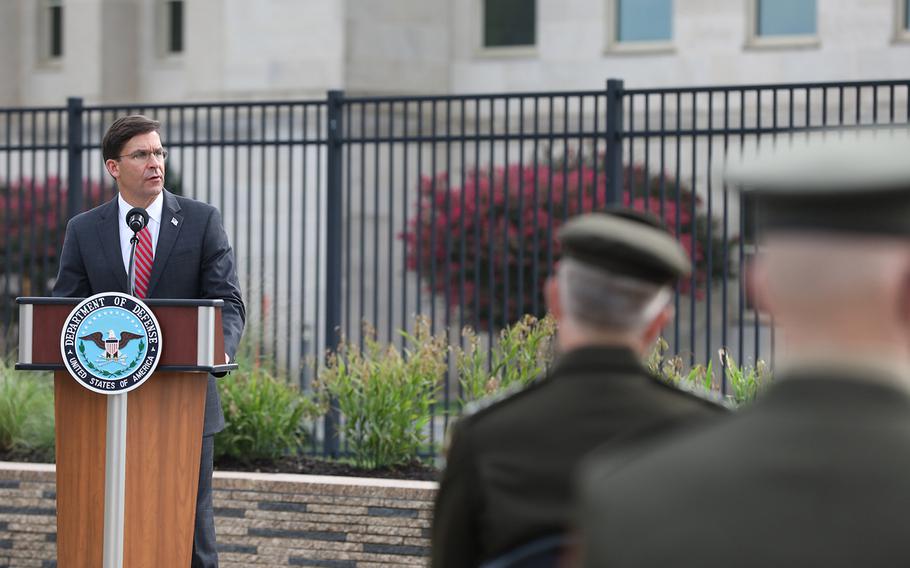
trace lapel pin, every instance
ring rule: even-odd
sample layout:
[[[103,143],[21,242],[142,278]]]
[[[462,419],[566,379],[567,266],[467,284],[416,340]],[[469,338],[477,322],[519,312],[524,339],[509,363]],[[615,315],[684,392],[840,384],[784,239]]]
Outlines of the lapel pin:
[[[172,225],[174,225],[176,227],[178,224],[178,220],[176,218],[172,218],[171,221]]]

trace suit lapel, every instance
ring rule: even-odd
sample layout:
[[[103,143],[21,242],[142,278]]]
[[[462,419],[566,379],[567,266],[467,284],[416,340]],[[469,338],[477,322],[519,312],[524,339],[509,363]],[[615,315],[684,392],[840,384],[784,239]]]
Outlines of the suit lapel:
[[[104,257],[107,264],[115,274],[116,279],[120,285],[120,290],[129,293],[128,276],[124,264],[120,244],[118,200],[116,196],[103,208],[101,219],[98,225],[99,236]]]
[[[162,274],[167,261],[183,225],[183,216],[179,214],[181,209],[175,196],[165,190],[161,222],[148,289],[148,297],[153,297],[156,286]],[[176,219],[176,224],[172,221]]]

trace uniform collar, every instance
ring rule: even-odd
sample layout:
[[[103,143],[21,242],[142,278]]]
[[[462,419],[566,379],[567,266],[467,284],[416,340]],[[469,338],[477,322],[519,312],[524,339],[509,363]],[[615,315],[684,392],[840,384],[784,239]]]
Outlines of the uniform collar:
[[[801,367],[791,369],[776,378],[760,402],[777,408],[792,407],[801,413],[808,409],[818,410],[827,408],[832,413],[845,419],[867,408],[875,408],[881,410],[892,408],[910,417],[910,393],[882,377],[874,375],[874,371],[862,373],[845,369],[837,370]]]
[[[575,374],[580,373],[589,374],[593,371],[605,373],[644,375],[648,374],[642,363],[640,356],[628,347],[615,345],[600,345],[598,346],[587,346],[574,349],[558,355],[552,370],[553,375]]]

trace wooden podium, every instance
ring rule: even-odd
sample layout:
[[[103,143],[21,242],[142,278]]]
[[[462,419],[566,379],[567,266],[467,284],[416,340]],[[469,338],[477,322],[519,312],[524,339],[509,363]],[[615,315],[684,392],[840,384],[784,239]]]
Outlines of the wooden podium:
[[[124,396],[124,418],[119,436],[125,439],[125,476],[122,481],[119,528],[113,544],[106,522],[106,495],[110,495],[110,458],[110,396],[90,391],[74,379],[64,367],[60,346],[62,329],[68,314],[81,300],[65,298],[19,298],[19,370],[54,370],[56,437],[57,551],[59,568],[95,568],[114,565],[130,568],[190,567],[208,372],[232,371],[237,365],[225,364],[221,318],[222,300],[144,300],[160,324],[162,343],[159,364],[150,378]],[[122,547],[115,555],[110,552],[111,545]]]

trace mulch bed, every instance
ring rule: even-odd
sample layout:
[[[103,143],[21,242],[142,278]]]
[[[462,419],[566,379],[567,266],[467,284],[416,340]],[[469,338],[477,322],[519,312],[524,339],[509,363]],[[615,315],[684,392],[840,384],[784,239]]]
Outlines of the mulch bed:
[[[422,462],[414,462],[404,465],[373,470],[359,468],[350,463],[339,461],[331,461],[301,456],[283,458],[279,460],[264,460],[244,462],[222,458],[216,462],[215,469],[222,471],[237,471],[271,473],[282,473],[398,479],[436,481],[439,475],[438,470]],[[0,461],[39,463],[52,463],[46,455],[24,452],[0,451]]]
[[[281,458],[280,460],[254,461],[248,463],[222,458],[215,463],[215,469],[223,471],[240,471],[270,473],[282,473],[379,478],[436,481],[440,475],[438,470],[421,462],[414,462],[404,465],[371,470],[357,467],[349,463],[338,461],[332,461],[302,456]]]

